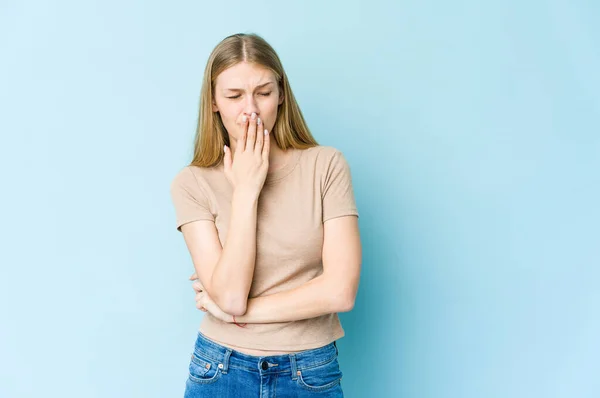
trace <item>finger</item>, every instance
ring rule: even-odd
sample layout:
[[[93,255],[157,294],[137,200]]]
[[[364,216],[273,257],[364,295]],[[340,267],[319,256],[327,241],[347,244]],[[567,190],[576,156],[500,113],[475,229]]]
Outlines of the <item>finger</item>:
[[[189,280],[194,280],[198,279],[197,273],[195,271],[189,278]]]
[[[270,133],[265,129],[263,133],[264,137],[264,144],[262,150],[262,156],[263,162],[264,162],[268,164],[271,141]]]
[[[193,281],[192,285],[197,287],[202,290],[204,290],[204,288],[202,283],[199,279],[195,279],[197,280]]]
[[[207,312],[207,309],[205,307],[201,307],[200,310],[204,312]]]
[[[193,289],[199,292],[202,292],[204,289],[202,285],[199,281],[195,281],[197,282],[193,282],[192,285]]]
[[[236,153],[243,152],[241,151],[245,150],[246,140],[249,122],[248,118],[245,114],[242,119],[242,133],[240,137],[237,141],[236,149]]]
[[[253,150],[254,148],[256,136],[256,127],[257,117],[256,113],[253,112],[250,119],[248,127],[246,142],[245,146],[245,150]]]
[[[259,118],[257,119],[256,136],[256,141],[254,149],[256,154],[261,154],[261,152],[263,148],[264,135],[263,133],[264,129],[264,125],[263,121]]]

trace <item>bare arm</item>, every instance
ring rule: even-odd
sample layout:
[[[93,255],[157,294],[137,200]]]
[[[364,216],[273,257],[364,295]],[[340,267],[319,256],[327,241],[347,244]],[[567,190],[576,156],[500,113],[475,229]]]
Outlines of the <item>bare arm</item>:
[[[237,323],[267,323],[293,321],[312,318],[327,314],[350,311],[353,307],[359,284],[362,252],[357,219],[355,216],[345,216],[326,221],[324,227],[323,266],[325,271],[319,276],[297,288],[267,296],[249,299],[245,315],[232,314],[227,311],[219,317],[228,322],[232,322],[232,318],[226,314],[235,315]],[[202,290],[201,284],[195,283],[193,287],[197,290]],[[212,314],[213,309],[207,306]],[[206,290],[210,297],[210,290]]]
[[[266,177],[269,162],[270,138],[260,121],[253,113],[251,120],[243,119],[244,127],[248,130],[237,140],[234,155],[229,148],[225,148],[224,161],[225,174],[233,188],[229,228],[226,242],[222,248],[215,225],[212,221],[197,221],[183,225],[181,229],[192,258],[196,272],[212,298],[221,309],[232,315],[240,315],[246,312],[248,296],[253,278],[256,253],[256,231],[258,198]]]
[[[256,233],[257,199],[250,194],[246,195],[235,192],[232,200],[231,215],[228,236],[223,247],[220,243],[215,225],[212,221],[198,221],[183,225],[181,229],[187,246],[192,258],[195,270],[210,296],[220,308],[233,315],[240,315],[246,312],[247,300],[254,272],[256,249]]]

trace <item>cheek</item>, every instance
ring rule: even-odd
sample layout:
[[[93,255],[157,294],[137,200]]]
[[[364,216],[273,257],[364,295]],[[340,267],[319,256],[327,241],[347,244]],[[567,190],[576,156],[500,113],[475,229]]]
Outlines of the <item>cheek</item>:
[[[221,116],[224,121],[235,120],[242,112],[243,107],[236,102],[230,102],[232,103],[227,103],[219,105],[219,112]]]
[[[225,128],[230,135],[237,136],[237,132],[239,128],[238,122],[243,112],[243,108],[235,104],[227,104],[227,105],[219,107],[219,114]]]
[[[277,116],[278,108],[278,102],[276,98],[274,100],[270,99],[262,104],[261,114],[262,114],[264,119],[269,123],[270,123],[274,124]]]

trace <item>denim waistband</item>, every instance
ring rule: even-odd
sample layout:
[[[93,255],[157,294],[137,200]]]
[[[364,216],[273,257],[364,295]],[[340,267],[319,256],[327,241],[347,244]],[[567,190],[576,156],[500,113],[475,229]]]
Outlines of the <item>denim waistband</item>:
[[[225,374],[230,367],[239,368],[243,368],[250,371],[255,371],[262,374],[273,373],[283,373],[290,372],[294,378],[298,370],[309,369],[329,362],[336,358],[338,352],[335,342],[326,345],[322,347],[289,354],[269,356],[257,356],[249,355],[221,345],[211,340],[199,332],[195,345],[195,353],[199,356],[212,361],[217,362]]]

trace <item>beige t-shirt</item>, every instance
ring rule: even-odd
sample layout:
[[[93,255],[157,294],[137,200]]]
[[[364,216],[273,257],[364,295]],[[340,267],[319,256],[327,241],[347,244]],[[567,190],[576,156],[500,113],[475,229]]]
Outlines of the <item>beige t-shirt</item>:
[[[292,149],[290,160],[284,167],[268,174],[258,201],[255,271],[249,298],[268,295],[298,287],[322,273],[323,223],[329,219],[349,215],[358,216],[352,185],[349,167],[342,153],[334,148],[325,146],[317,146],[304,150]],[[344,336],[344,332],[336,313],[299,321],[263,324],[249,324],[244,328],[221,321],[207,313],[200,324],[200,332],[209,338],[226,345],[258,350],[293,351],[321,347]],[[174,178],[171,185],[171,194],[176,214],[176,226],[179,231],[181,225],[198,220],[210,220],[215,222],[221,244],[225,245],[231,210],[232,189],[220,165],[211,168],[185,167]]]

